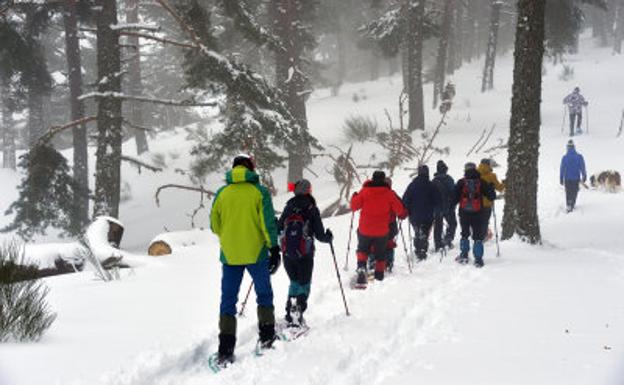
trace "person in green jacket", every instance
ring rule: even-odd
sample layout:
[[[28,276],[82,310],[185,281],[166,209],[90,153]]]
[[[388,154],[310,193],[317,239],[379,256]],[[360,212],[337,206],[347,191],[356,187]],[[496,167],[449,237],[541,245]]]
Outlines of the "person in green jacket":
[[[280,262],[280,252],[277,240],[277,227],[274,210],[270,194],[267,188],[259,184],[259,176],[254,171],[255,167],[252,157],[242,154],[235,157],[232,170],[226,173],[226,185],[218,190],[213,201],[210,217],[212,230],[219,238],[221,248],[220,255],[222,266],[221,297],[219,327],[219,345],[217,357],[217,364],[224,366],[234,361],[234,349],[236,342],[236,307],[238,300],[238,295],[244,271],[248,271],[252,278],[257,297],[257,308],[259,331],[259,347],[263,349],[270,348],[275,339],[275,321],[272,290],[270,276],[278,269]]]

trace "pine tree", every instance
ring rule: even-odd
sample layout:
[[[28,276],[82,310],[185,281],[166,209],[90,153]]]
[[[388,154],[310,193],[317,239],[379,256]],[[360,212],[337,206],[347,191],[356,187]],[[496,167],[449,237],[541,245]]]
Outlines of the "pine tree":
[[[534,244],[541,243],[541,238],[537,208],[537,193],[541,92],[544,45],[545,0],[519,0],[517,4],[518,13],[517,20],[511,112],[505,206],[504,210],[502,238],[507,240],[516,234],[524,241]]]
[[[433,108],[435,109],[438,103],[438,99],[442,92],[445,83],[446,67],[449,42],[451,35],[451,24],[454,4],[454,0],[444,0],[442,13],[441,28],[440,36],[438,42],[438,47],[435,70],[434,90],[433,99]]]
[[[78,35],[78,23],[77,0],[66,0],[64,4],[63,16],[65,35],[65,50],[67,61],[67,68],[69,88],[69,102],[72,122],[84,118],[84,103],[78,98],[82,93],[82,68],[81,53]],[[73,128],[73,172],[74,178],[82,193],[76,195],[76,211],[73,216],[75,223],[75,227],[79,228],[88,222],[89,215],[88,157],[87,129],[84,123]]]
[[[408,82],[406,91],[408,95],[408,107],[409,115],[408,130],[412,131],[425,129],[425,124],[423,88],[422,74],[423,68],[423,52],[424,32],[425,0],[411,0],[407,6],[408,24],[406,39],[407,60],[408,72],[407,78]]]
[[[119,37],[119,31],[110,27],[117,24],[117,6],[115,0],[97,0],[96,4],[99,11],[96,15],[97,25],[97,41],[98,91],[97,126],[98,132],[96,156],[94,203],[94,216],[103,215],[118,217],[119,211],[121,176],[121,165],[122,115],[121,110],[122,102],[114,93],[121,93],[121,71]]]
[[[481,91],[484,92],[488,90],[492,90],[494,85],[494,79],[493,81],[496,56],[497,52],[498,39],[500,24],[500,18],[501,8],[503,4],[501,0],[491,0],[491,6],[490,23],[487,47],[486,49],[484,69],[483,74]]]

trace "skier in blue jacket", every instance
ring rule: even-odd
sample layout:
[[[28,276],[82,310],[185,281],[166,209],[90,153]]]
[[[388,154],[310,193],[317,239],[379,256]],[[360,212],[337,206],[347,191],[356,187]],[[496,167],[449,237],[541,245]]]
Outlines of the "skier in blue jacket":
[[[583,156],[575,151],[575,146],[572,140],[569,140],[567,144],[567,153],[562,157],[560,169],[560,184],[565,187],[566,197],[566,204],[567,212],[573,211],[576,201],[579,189],[579,182],[585,183],[586,179],[586,170]]]

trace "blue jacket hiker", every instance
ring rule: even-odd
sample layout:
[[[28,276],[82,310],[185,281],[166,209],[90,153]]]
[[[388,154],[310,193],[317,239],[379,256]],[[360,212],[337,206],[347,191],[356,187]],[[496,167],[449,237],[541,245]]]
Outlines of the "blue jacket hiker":
[[[560,168],[560,184],[565,187],[566,197],[566,207],[568,213],[574,210],[579,189],[579,183],[585,183],[586,179],[586,170],[583,156],[575,150],[575,146],[572,140],[569,140],[567,144],[567,152],[562,158]]]
[[[282,252],[284,256],[284,266],[290,280],[286,309],[286,314],[285,318],[289,326],[300,326],[305,324],[303,314],[308,307],[307,302],[310,292],[314,261],[314,238],[327,244],[333,240],[333,235],[329,229],[325,230],[315,200],[311,194],[311,183],[307,180],[303,179],[295,183],[294,188],[295,196],[288,201],[278,221],[278,227]]]
[[[234,360],[234,349],[236,342],[236,307],[241,282],[245,269],[251,275],[257,296],[257,308],[259,332],[259,344],[261,348],[270,348],[275,338],[275,324],[272,287],[270,277],[278,268],[280,260],[279,248],[277,244],[277,230],[274,211],[270,195],[267,189],[259,183],[259,176],[254,172],[255,166],[250,156],[241,154],[235,157],[232,170],[226,174],[227,184],[219,189],[213,201],[210,217],[212,230],[219,238],[221,248],[220,255],[222,263],[221,298],[219,327],[219,343],[217,363],[224,366]]]
[[[454,239],[457,226],[456,213],[456,205],[454,201],[454,191],[455,183],[452,177],[447,174],[448,167],[443,160],[438,160],[436,167],[436,173],[434,174],[433,183],[437,189],[440,197],[440,203],[434,210],[434,246],[436,251],[444,247],[451,248],[453,239]],[[443,237],[443,227],[445,220],[447,224],[446,232]]]
[[[429,233],[433,224],[434,209],[440,205],[440,195],[437,189],[430,180],[429,175],[429,168],[425,165],[418,166],[418,175],[408,186],[403,195],[402,201],[409,213],[409,220],[414,229],[415,234],[414,243],[416,255],[419,260],[423,260],[427,258],[428,242]]]

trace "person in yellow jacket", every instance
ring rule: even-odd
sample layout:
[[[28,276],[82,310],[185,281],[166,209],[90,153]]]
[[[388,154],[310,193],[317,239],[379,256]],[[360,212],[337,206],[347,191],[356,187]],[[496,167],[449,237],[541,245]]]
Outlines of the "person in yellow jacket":
[[[490,184],[497,192],[503,192],[505,188],[505,184],[499,181],[497,175],[493,171],[492,167],[497,165],[492,159],[484,158],[481,161],[477,169],[481,177],[481,179]],[[488,227],[489,225],[489,220],[492,214],[493,202],[484,196],[483,201],[483,207],[482,211],[484,218],[483,222],[485,227],[485,231],[489,235],[487,239],[491,239],[491,232]]]
[[[270,348],[275,339],[275,321],[273,301],[273,294],[270,277],[280,265],[280,252],[277,240],[277,225],[271,197],[267,188],[259,184],[259,176],[254,172],[255,166],[253,160],[249,155],[242,154],[235,157],[232,170],[226,173],[226,185],[218,190],[214,199],[210,215],[211,229],[219,238],[221,248],[220,255],[222,266],[221,294],[219,328],[219,346],[217,356],[217,365],[225,366],[234,361],[234,349],[236,342],[236,307],[241,283],[245,269],[251,274],[257,297],[257,308],[259,331],[259,345],[261,349]]]

